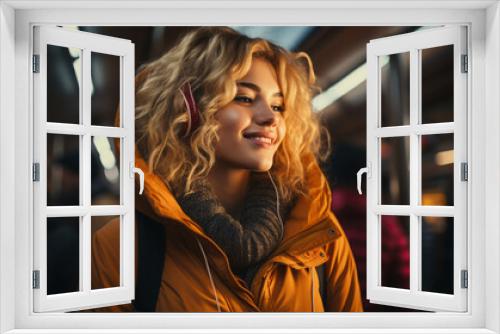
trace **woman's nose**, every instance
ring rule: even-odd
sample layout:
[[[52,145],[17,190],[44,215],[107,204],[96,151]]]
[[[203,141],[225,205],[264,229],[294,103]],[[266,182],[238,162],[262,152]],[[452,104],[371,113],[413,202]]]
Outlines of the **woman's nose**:
[[[257,106],[255,114],[255,119],[257,124],[262,125],[269,126],[273,126],[277,124],[278,118],[277,112],[272,109],[272,108],[267,102],[261,101]]]

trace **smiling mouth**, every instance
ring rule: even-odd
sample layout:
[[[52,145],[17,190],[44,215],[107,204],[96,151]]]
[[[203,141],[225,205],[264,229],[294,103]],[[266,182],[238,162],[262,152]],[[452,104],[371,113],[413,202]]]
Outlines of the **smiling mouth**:
[[[268,148],[272,146],[274,142],[274,139],[269,137],[258,135],[244,135],[244,138],[248,140],[253,144],[258,147],[261,147]]]
[[[251,137],[247,139],[250,139],[256,142],[263,143],[272,144],[272,140],[271,138],[263,137]]]

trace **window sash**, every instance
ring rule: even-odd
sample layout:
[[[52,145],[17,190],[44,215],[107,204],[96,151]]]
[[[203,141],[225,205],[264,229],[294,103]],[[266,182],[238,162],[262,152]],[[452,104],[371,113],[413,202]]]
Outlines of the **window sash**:
[[[374,167],[367,179],[367,297],[372,302],[388,305],[415,308],[424,310],[453,311],[467,311],[467,289],[461,288],[461,270],[467,270],[467,183],[460,180],[460,162],[467,162],[467,148],[466,144],[467,128],[467,75],[461,72],[461,55],[466,54],[466,27],[450,26],[442,28],[436,28],[374,40],[367,45],[368,78],[367,83],[367,165]],[[454,45],[454,122],[427,124],[420,124],[419,116],[421,112],[420,91],[421,84],[420,71],[420,50],[446,45]],[[454,217],[453,281],[454,293],[450,295],[421,291],[422,270],[420,264],[422,260],[421,233],[421,219],[424,216]],[[421,150],[420,136],[425,134],[443,134],[454,133],[454,206],[424,206],[419,204],[421,196]],[[410,124],[403,126],[381,127],[381,85],[379,57],[405,52],[410,52]],[[410,290],[382,287],[381,275],[382,271],[381,254],[382,245],[381,220],[382,215],[409,216],[410,254]],[[410,205],[381,205],[381,154],[380,139],[397,136],[409,137],[409,159],[410,173],[409,177]]]
[[[69,31],[59,28],[43,26],[34,28],[34,54],[40,54],[40,72],[33,74],[34,88],[34,161],[40,163],[40,181],[34,183],[34,261],[33,270],[40,270],[40,289],[33,289],[34,312],[59,311],[71,311],[107,305],[129,303],[134,295],[134,177],[129,172],[130,164],[133,160],[134,144],[134,62],[133,45],[130,41],[78,31]],[[82,49],[81,83],[79,89],[79,124],[47,122],[47,45]],[[47,226],[49,217],[79,217],[79,291],[59,294],[47,295]],[[47,134],[79,135],[79,206],[47,206]],[[120,99],[122,127],[118,128],[91,125],[91,52],[120,56]],[[120,287],[91,290],[91,216],[120,215]],[[91,205],[91,139],[94,135],[121,139],[120,156],[117,162],[120,167],[120,181],[121,205]]]

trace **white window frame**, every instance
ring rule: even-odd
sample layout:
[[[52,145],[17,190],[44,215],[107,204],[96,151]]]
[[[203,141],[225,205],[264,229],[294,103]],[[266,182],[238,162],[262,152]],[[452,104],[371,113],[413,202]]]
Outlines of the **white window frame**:
[[[135,291],[134,268],[134,220],[135,216],[134,173],[135,126],[134,65],[134,44],[127,40],[80,31],[71,31],[51,26],[34,26],[33,53],[39,56],[39,72],[33,74],[33,122],[34,138],[33,151],[34,162],[39,164],[39,180],[34,183],[33,233],[33,269],[38,271],[39,279],[39,287],[34,290],[34,299],[33,304],[35,312],[80,310],[88,308],[129,303],[133,300]],[[81,50],[81,82],[78,93],[79,105],[79,124],[47,122],[47,85],[48,45],[63,47],[72,47]],[[50,217],[79,217],[79,291],[47,295],[47,229]],[[47,175],[50,168],[47,164],[47,134],[68,135],[75,135],[79,137],[79,206],[47,206]],[[93,52],[110,55],[119,58],[120,120],[120,127],[98,126],[91,123],[91,56]],[[119,258],[119,286],[101,289],[91,290],[91,230],[92,218],[98,216],[118,216],[120,220],[119,237],[120,241]],[[91,196],[91,139],[99,136],[121,140],[120,151],[117,161],[120,169],[119,185],[120,189],[120,203],[116,205],[92,205]]]
[[[249,328],[266,328],[266,332],[322,333],[345,332],[357,327],[357,333],[387,333],[389,327],[391,333],[500,333],[500,226],[500,177],[499,173],[500,151],[500,115],[500,8],[497,1],[314,1],[265,1],[206,2],[187,0],[182,2],[132,1],[40,1],[6,0],[0,2],[0,270],[0,333],[47,333],[61,327],[65,333],[111,333],[110,329],[129,329],[128,333],[142,333],[141,328],[171,328],[163,332],[176,332],[175,328],[189,329],[193,332],[218,333],[225,332],[250,332]],[[469,92],[468,137],[469,166],[468,215],[469,226],[468,253],[470,267],[467,313],[337,314],[282,313],[272,314],[68,314],[62,313],[32,314],[31,266],[30,259],[32,240],[32,206],[30,199],[32,151],[30,146],[32,135],[30,87],[30,33],[33,24],[127,25],[434,25],[443,24],[468,24],[471,30],[471,88]]]

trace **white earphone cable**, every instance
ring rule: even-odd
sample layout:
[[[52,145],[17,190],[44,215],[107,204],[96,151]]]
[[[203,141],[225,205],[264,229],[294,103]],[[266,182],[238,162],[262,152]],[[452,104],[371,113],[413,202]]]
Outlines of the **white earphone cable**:
[[[280,206],[279,193],[276,185],[269,171],[267,171],[267,173],[270,179],[275,191],[276,195],[276,205],[277,215],[279,220],[282,225],[283,223],[280,213]]]
[[[221,312],[221,310],[215,285],[213,278],[211,274],[210,268],[204,249],[199,240],[197,238],[197,242],[202,253],[204,260],[206,268],[209,278],[213,291],[213,292],[217,306],[218,313],[219,312]]]

